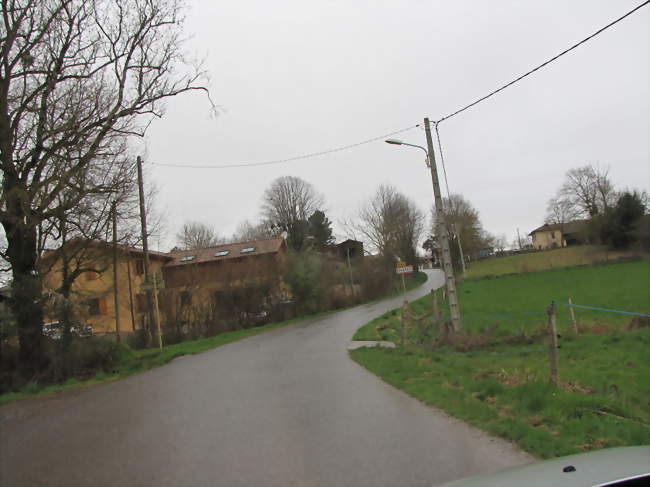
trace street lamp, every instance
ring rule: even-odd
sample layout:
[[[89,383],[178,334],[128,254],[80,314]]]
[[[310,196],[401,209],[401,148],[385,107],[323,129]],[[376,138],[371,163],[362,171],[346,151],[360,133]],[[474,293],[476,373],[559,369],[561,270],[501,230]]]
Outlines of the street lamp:
[[[430,167],[430,164],[428,152],[425,147],[417,145],[404,142],[398,139],[386,139],[385,142],[389,144],[396,145],[402,145],[419,148],[420,149],[424,151],[426,155],[426,160],[425,160],[427,167]]]
[[[436,216],[442,249],[442,257],[443,267],[446,279],[446,285],[452,324],[454,330],[460,330],[461,322],[460,311],[456,289],[449,243],[449,238],[445,222],[442,199],[435,161],[435,156],[428,117],[424,121],[427,143],[427,148],[418,145],[407,143],[397,139],[389,139],[385,140],[386,143],[394,145],[402,145],[419,148],[423,150],[427,156],[427,165],[431,172],[432,182],[434,193]]]

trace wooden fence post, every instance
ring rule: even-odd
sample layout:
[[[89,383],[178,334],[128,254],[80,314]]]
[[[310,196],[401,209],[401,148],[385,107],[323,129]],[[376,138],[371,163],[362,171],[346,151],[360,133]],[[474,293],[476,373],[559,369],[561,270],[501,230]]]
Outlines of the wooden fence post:
[[[558,339],[556,323],[556,310],[553,300],[547,308],[548,317],[549,345],[550,373],[551,371],[551,383],[557,387],[559,383],[558,344]]]
[[[572,327],[575,334],[577,335],[579,332],[575,315],[575,312],[573,306],[572,298],[570,296],[568,299],[569,308],[571,319]]]
[[[400,340],[400,346],[405,346],[406,340],[407,331],[409,323],[409,317],[408,300],[404,300],[402,308],[402,314]]]

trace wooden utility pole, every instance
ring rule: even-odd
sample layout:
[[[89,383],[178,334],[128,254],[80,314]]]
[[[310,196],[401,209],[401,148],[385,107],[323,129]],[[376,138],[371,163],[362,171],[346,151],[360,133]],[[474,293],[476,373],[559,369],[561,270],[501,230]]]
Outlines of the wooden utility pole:
[[[354,298],[355,294],[356,296],[354,285],[353,275],[351,263],[350,258],[350,250],[348,246],[347,249],[347,263],[349,271],[350,282],[351,286],[351,292]]]
[[[402,310],[402,316],[400,334],[400,346],[405,347],[406,341],[409,325],[409,305],[408,300],[405,299],[403,303]]]
[[[443,209],[443,204],[437,171],[434,151],[430,127],[429,119],[425,117],[424,122],[429,159],[429,163],[434,193],[435,202],[436,220],[442,248],[442,261],[446,279],[446,287],[450,311],[452,326],[455,331],[459,331],[461,327],[461,317],[452,264],[450,250],[449,241]]]
[[[141,157],[137,155],[137,172],[138,176],[139,198],[141,229],[142,241],[144,257],[143,262],[144,278],[144,282],[148,284],[149,282],[149,262],[148,241],[146,217],[146,213],[142,165]],[[147,311],[148,323],[149,329],[151,324],[152,294],[149,290],[146,292],[147,298]]]
[[[548,317],[549,345],[549,353],[551,378],[550,379],[553,385],[559,386],[559,371],[558,348],[558,339],[556,323],[556,312],[555,303],[551,302],[547,309]]]
[[[162,335],[160,321],[159,310],[158,293],[157,280],[157,276],[155,272],[153,275],[153,293],[155,304],[155,316],[157,329],[159,348],[162,353],[163,348]]]
[[[111,206],[112,229],[113,237],[113,289],[114,299],[115,319],[116,339],[117,343],[120,343],[121,337],[119,305],[118,288],[118,259],[117,236],[117,226],[116,203],[115,200]]]

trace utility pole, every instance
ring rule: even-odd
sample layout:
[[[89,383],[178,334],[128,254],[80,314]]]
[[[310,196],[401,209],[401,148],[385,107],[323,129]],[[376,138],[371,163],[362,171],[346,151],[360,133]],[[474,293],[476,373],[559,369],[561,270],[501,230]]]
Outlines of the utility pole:
[[[153,278],[153,293],[155,304],[155,317],[157,329],[158,337],[159,349],[161,353],[163,349],[162,334],[160,322],[159,307],[158,297],[157,276],[154,271]]]
[[[425,117],[424,122],[429,158],[429,163],[431,174],[435,200],[436,220],[438,224],[438,231],[442,248],[442,255],[443,267],[446,278],[446,286],[453,329],[457,332],[461,327],[461,317],[451,259],[449,241],[444,216],[442,199],[436,165],[435,156],[430,127],[429,119]]]
[[[118,288],[118,260],[117,237],[117,225],[116,206],[116,202],[113,200],[111,207],[113,242],[113,286],[114,300],[116,335],[116,342],[120,344],[121,337],[119,305]]]
[[[143,179],[141,156],[137,156],[137,169],[139,193],[140,219],[141,219],[141,230],[144,258],[144,282],[149,284],[149,261],[148,242],[147,231],[146,214]],[[151,329],[151,324],[152,294],[150,290],[147,290],[147,309],[148,325]]]
[[[518,242],[519,250],[522,250],[522,247],[520,235],[519,228],[517,228],[517,238]]]
[[[350,250],[348,246],[347,249],[347,263],[349,271],[350,278],[351,290],[353,297],[355,296],[355,292],[354,285],[353,275],[350,258]]]

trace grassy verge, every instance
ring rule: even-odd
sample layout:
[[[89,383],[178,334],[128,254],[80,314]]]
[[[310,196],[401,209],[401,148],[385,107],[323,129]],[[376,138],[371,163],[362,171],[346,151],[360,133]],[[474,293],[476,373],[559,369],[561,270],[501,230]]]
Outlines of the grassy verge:
[[[417,271],[419,272],[413,274],[405,276],[405,287],[407,292],[408,292],[422,285],[427,279],[427,274],[421,271]],[[403,293],[403,287],[401,277],[396,280],[394,286],[393,295],[399,294]]]
[[[650,343],[650,330],[638,330],[633,332],[581,337],[570,342],[564,341],[561,353],[560,370],[563,386],[559,390],[548,384],[548,361],[544,347],[533,350],[524,346],[490,351],[461,354],[450,351],[431,352],[416,348],[362,348],[350,352],[352,358],[389,383],[428,404],[443,409],[452,415],[489,432],[517,443],[524,449],[537,456],[547,458],[610,446],[650,444],[650,417],[647,406],[650,395],[650,366],[647,359],[647,350]]]
[[[561,334],[560,365],[561,389],[554,389],[548,382],[549,377],[546,339],[543,331],[546,321],[544,310],[549,301],[573,296],[575,303],[649,313],[650,261],[624,263],[541,272],[465,281],[458,286],[465,330],[480,333],[493,324],[498,325],[490,344],[468,353],[460,353],[449,347],[430,351],[414,346],[395,349],[360,349],[351,352],[351,357],[388,382],[423,401],[490,432],[516,442],[528,451],[541,457],[552,457],[601,447],[650,443],[650,363],[647,359],[650,328],[628,330],[631,316],[581,310],[577,312],[581,335],[570,334],[568,311],[563,307],[558,308],[558,326]],[[394,310],[374,320],[358,330],[355,339],[399,341],[400,311]],[[411,303],[411,313],[422,316],[431,306],[430,298],[426,297]],[[502,340],[517,336],[521,344],[505,345]]]
[[[628,251],[611,251],[604,247],[584,245],[536,252],[515,254],[507,256],[490,258],[470,263],[467,273],[467,278],[469,279],[508,274],[522,274],[544,270],[559,269],[575,266],[591,265],[615,262],[622,260],[648,257],[639,253]]]

